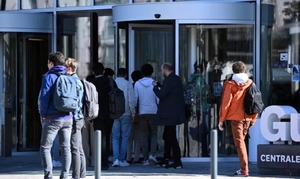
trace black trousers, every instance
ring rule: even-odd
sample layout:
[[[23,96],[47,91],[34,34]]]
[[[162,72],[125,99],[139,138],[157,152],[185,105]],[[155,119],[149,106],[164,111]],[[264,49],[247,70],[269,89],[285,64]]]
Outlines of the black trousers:
[[[173,153],[173,157],[174,161],[179,161],[181,157],[179,144],[177,139],[176,136],[176,125],[171,125],[173,126],[165,126],[163,134],[164,146],[164,158],[166,159],[170,159],[171,157],[171,149]]]
[[[94,122],[94,130],[100,130],[101,132],[101,166],[104,167],[108,167],[109,165],[108,157],[109,157],[111,149],[111,140],[110,140],[112,129],[113,124],[113,120],[111,119],[104,120],[100,119],[98,119],[99,121],[96,122],[96,126]]]

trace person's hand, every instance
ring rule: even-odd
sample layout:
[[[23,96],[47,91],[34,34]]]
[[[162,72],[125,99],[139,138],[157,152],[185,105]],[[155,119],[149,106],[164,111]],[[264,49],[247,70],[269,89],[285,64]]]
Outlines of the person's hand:
[[[219,122],[218,127],[220,131],[223,131],[224,130],[223,126],[223,122]]]
[[[153,86],[157,86],[157,81],[153,81],[152,84]]]

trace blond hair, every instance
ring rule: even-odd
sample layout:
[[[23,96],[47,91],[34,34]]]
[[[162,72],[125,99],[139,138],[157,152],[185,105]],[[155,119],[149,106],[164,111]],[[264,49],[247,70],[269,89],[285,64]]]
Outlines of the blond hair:
[[[77,60],[73,58],[67,58],[65,62],[65,66],[68,68],[71,68],[72,72],[76,72],[78,65]]]

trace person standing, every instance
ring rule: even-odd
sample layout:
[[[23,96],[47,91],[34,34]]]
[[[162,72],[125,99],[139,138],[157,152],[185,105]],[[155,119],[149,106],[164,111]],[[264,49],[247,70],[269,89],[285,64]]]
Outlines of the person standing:
[[[132,163],[140,163],[140,155],[141,147],[140,134],[140,130],[138,126],[137,115],[139,110],[138,109],[138,105],[137,103],[136,112],[136,116],[134,119],[131,123],[131,132],[128,143],[127,152],[127,162]],[[143,78],[142,72],[138,70],[136,70],[131,73],[131,77],[133,81],[133,88],[137,81]],[[134,145],[134,158],[132,161],[132,148]]]
[[[135,112],[136,102],[133,87],[131,83],[127,80],[126,81],[127,74],[127,70],[124,68],[120,68],[118,71],[116,80],[115,80],[117,85],[119,89],[123,91],[125,99],[125,112],[119,119],[115,119],[113,124],[112,131],[112,137],[113,155],[114,161],[112,165],[113,167],[122,166],[120,167],[125,167],[130,165],[125,159],[127,149],[127,145],[128,141],[131,131],[131,122],[134,118],[135,116]]]
[[[156,95],[159,99],[159,103],[158,107],[157,116],[154,122],[155,125],[164,126],[163,138],[164,142],[164,156],[163,160],[158,163],[158,165],[163,166],[167,168],[182,168],[181,155],[179,144],[177,140],[176,133],[176,125],[184,123],[185,119],[185,114],[183,89],[183,85],[181,80],[179,76],[175,75],[173,71],[173,67],[171,63],[164,63],[161,67],[162,74],[165,78],[162,85],[159,87],[157,81],[153,81],[153,86],[154,86],[153,90]],[[169,165],[169,160],[171,157],[171,150],[173,154],[173,163]]]
[[[234,175],[243,176],[249,176],[248,159],[247,151],[245,143],[245,138],[248,132],[251,123],[256,121],[258,114],[248,115],[244,112],[243,108],[244,100],[246,93],[247,88],[251,85],[253,81],[251,80],[245,72],[246,70],[246,65],[241,61],[237,61],[232,66],[232,70],[234,74],[232,76],[232,80],[226,80],[224,84],[224,88],[222,96],[222,100],[220,108],[220,117],[218,126],[221,131],[224,131],[223,124],[225,120],[231,120],[231,127],[233,138],[238,154],[240,162],[240,169],[235,172]]]
[[[71,143],[72,165],[72,178],[75,179],[85,178],[86,176],[86,161],[83,149],[82,140],[82,129],[85,123],[84,122],[84,117],[82,113],[83,102],[84,92],[84,87],[81,81],[76,73],[78,66],[78,64],[76,60],[72,58],[68,58],[65,63],[65,64],[67,68],[67,74],[72,76],[76,78],[77,84],[78,94],[79,92],[78,109],[74,112],[73,113],[73,126],[71,136]]]
[[[60,111],[55,108],[52,98],[52,94],[54,94],[55,90],[55,82],[59,76],[54,73],[66,74],[65,59],[64,55],[59,52],[49,53],[48,61],[47,65],[49,70],[44,76],[42,81],[40,99],[40,113],[43,123],[42,134],[40,148],[44,171],[44,178],[46,179],[53,178],[53,168],[50,151],[54,140],[58,133],[61,148],[62,158],[62,165],[60,178],[63,179],[68,178],[71,161],[70,143],[71,133],[73,121],[73,117],[72,113]]]
[[[136,99],[139,105],[138,108],[139,108],[138,123],[141,133],[141,141],[143,157],[144,158],[143,165],[150,165],[150,160],[157,164],[156,154],[157,146],[157,126],[153,124],[156,114],[157,110],[157,106],[158,100],[153,91],[152,81],[155,81],[151,77],[154,70],[151,64],[146,64],[142,66],[141,70],[144,77],[136,82],[134,87]],[[149,154],[148,139],[149,135],[151,138],[151,150]]]
[[[104,67],[102,63],[96,63],[93,67],[93,72],[95,76],[95,78],[91,79],[90,82],[94,84],[97,90],[98,94],[99,110],[99,114],[97,118],[93,119],[94,130],[100,130],[102,135],[102,148],[101,153],[102,151],[102,157],[101,166],[102,170],[106,170],[109,168],[108,161],[109,154],[110,150],[110,138],[113,124],[112,119],[109,118],[108,103],[108,98],[107,100],[108,95],[111,90],[110,83],[110,79],[106,76],[102,75],[104,74]],[[113,79],[113,84],[116,88],[117,86],[114,80]]]

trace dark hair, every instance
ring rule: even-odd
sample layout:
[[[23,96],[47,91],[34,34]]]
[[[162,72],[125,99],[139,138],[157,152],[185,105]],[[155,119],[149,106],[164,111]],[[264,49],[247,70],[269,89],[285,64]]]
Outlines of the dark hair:
[[[200,73],[202,73],[205,65],[205,61],[201,64],[198,65],[197,62],[197,60],[194,64],[194,72],[197,73],[199,68]]]
[[[142,71],[143,76],[148,77],[150,77],[153,73],[154,70],[151,64],[144,64],[141,68],[141,73]]]
[[[138,81],[138,80],[143,78],[142,72],[140,70],[136,70],[131,73],[131,77],[134,82]]]
[[[53,63],[54,66],[60,65],[64,65],[65,63],[65,59],[64,55],[60,52],[54,52],[50,53],[48,57],[48,61]]]
[[[101,75],[102,75],[104,71],[104,67],[102,63],[99,62],[94,64],[92,69],[94,73],[96,76]]]
[[[104,76],[111,76],[115,75],[115,73],[113,69],[109,68],[105,68],[104,71]]]
[[[239,61],[235,62],[232,66],[232,69],[233,73],[237,74],[238,73],[245,73],[246,69],[246,67],[245,63],[241,61]]]
[[[124,77],[128,74],[126,69],[124,68],[119,68],[117,74],[119,77]]]
[[[169,71],[169,72],[173,71],[173,65],[171,63],[167,62],[163,64],[162,67],[164,69]]]

